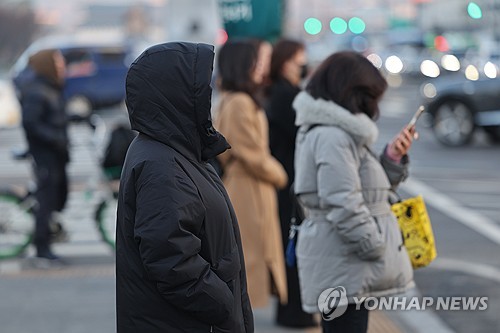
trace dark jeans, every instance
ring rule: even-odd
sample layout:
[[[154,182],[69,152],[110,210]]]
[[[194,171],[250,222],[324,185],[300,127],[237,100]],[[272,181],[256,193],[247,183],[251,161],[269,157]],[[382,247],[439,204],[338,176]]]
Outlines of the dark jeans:
[[[356,304],[349,304],[347,308],[345,313],[339,317],[334,319],[330,321],[326,321],[322,319],[322,323],[323,333],[366,333],[368,326],[368,318],[369,312],[362,304],[359,310],[356,310]]]
[[[35,213],[36,220],[34,242],[38,249],[45,249],[49,248],[50,242],[50,231],[49,224],[52,213],[56,211],[61,211],[64,207],[67,199],[68,191],[68,186],[66,170],[66,161],[59,159],[46,156],[41,157],[35,156],[35,171],[37,182],[37,190],[35,195],[38,203]]]

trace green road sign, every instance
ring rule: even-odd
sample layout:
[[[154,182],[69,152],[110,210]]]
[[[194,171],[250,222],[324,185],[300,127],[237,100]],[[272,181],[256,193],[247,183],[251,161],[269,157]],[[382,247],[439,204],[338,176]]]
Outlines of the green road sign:
[[[226,32],[227,31],[229,38],[240,37],[253,37],[260,38],[272,41],[280,37],[282,32],[282,24],[283,0],[218,0],[219,8]]]

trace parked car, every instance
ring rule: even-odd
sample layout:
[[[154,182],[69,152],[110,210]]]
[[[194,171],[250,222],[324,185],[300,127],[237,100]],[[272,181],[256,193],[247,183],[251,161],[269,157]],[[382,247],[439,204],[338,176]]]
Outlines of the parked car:
[[[0,81],[0,128],[8,128],[17,126],[20,122],[21,118],[20,106],[15,94],[14,88],[11,82],[2,78]]]
[[[32,44],[19,58],[11,70],[11,75],[14,85],[18,88],[24,80],[29,79],[34,74],[28,65],[29,56],[42,49],[59,49],[66,60],[67,69],[64,96],[66,104],[66,109],[69,114],[76,114],[80,116],[89,116],[93,110],[121,103],[125,97],[125,80],[130,61],[130,47],[119,43],[80,41],[76,39],[42,39]]]
[[[481,78],[475,81],[467,79],[462,72],[456,74],[438,78],[422,85],[421,92],[424,102],[430,116],[432,127],[437,139],[446,146],[461,146],[467,144],[472,139],[474,132],[477,128],[483,128],[494,141],[500,141],[500,77],[492,78]]]

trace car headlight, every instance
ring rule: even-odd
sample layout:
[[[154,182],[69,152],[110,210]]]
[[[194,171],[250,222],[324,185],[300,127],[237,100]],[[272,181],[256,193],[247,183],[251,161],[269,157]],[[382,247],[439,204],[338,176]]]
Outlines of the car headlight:
[[[379,69],[382,68],[383,63],[382,59],[379,55],[375,53],[371,53],[371,54],[367,56],[367,58],[375,67]]]
[[[461,65],[459,60],[456,56],[448,54],[445,54],[441,59],[441,66],[446,70],[455,72],[460,70]]]
[[[420,64],[420,69],[423,75],[434,78],[439,76],[440,75],[440,71],[439,67],[434,61],[430,60],[425,60]]]
[[[431,99],[437,96],[437,90],[434,84],[430,83],[426,83],[422,88],[422,93],[426,98]]]
[[[398,74],[402,71],[404,66],[402,60],[398,57],[396,55],[392,55],[387,58],[385,62],[385,67],[390,73],[394,74]]]
[[[465,75],[467,79],[473,81],[477,81],[479,78],[479,72],[477,68],[473,65],[468,65],[470,66],[467,66],[465,71]]]
[[[484,70],[483,70],[486,76],[491,79],[495,79],[497,77],[498,73],[498,67],[494,64],[492,62],[488,61],[484,66]]]

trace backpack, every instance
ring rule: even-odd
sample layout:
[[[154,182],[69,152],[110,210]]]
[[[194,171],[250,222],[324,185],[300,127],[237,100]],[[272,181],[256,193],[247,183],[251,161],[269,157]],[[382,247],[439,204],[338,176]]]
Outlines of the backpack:
[[[117,172],[113,172],[112,178],[119,178],[120,172],[121,174],[121,169],[124,163],[128,148],[130,144],[136,136],[136,132],[130,129],[123,125],[119,125],[112,131],[102,160],[101,165],[105,170],[111,170],[115,169]]]

